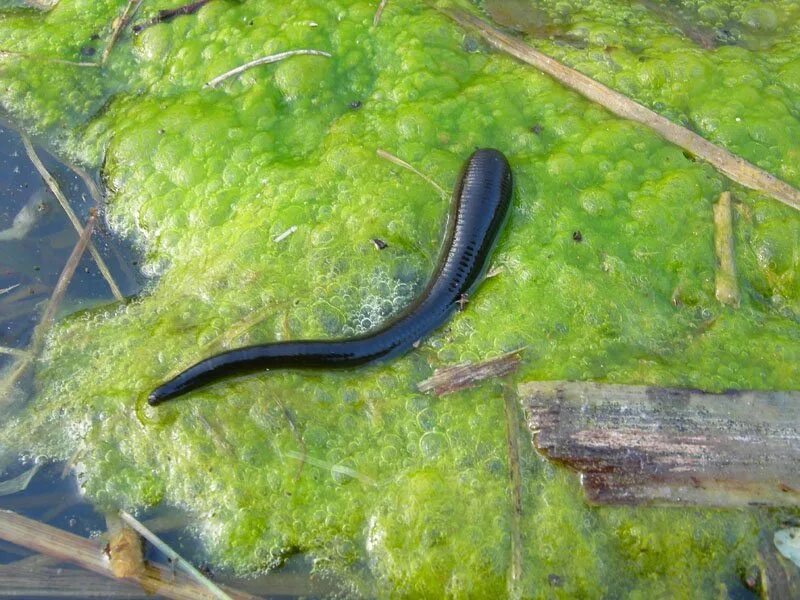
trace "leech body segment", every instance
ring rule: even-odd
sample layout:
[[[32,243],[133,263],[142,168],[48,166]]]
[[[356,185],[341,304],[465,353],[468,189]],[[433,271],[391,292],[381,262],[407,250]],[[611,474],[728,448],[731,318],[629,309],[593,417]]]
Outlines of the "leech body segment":
[[[467,160],[454,190],[446,233],[439,262],[426,288],[407,308],[375,329],[358,336],[344,339],[287,341],[254,345],[228,351],[202,360],[155,389],[148,397],[149,404],[155,405],[225,377],[274,368],[345,368],[363,365],[400,355],[444,323],[478,284],[487,266],[491,252],[508,214],[512,193],[512,173],[504,154],[494,149],[478,149]]]

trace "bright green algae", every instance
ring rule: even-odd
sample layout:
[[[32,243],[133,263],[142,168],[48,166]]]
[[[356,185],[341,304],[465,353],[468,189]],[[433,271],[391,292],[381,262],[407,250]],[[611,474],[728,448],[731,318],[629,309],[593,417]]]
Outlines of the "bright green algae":
[[[141,242],[150,271],[160,275],[149,291],[127,305],[64,319],[37,374],[36,399],[2,432],[6,445],[61,458],[80,448],[82,487],[101,506],[143,507],[162,502],[181,505],[196,516],[197,531],[213,561],[245,573],[275,565],[298,549],[313,557],[317,569],[343,575],[362,592],[414,597],[502,595],[509,587],[511,524],[503,391],[498,383],[439,399],[415,392],[415,385],[437,367],[527,347],[517,380],[570,379],[724,388],[791,389],[800,386],[800,216],[775,201],[736,187],[736,256],[744,299],[739,309],[724,308],[715,301],[712,204],[729,181],[639,126],[623,122],[523,65],[492,53],[433,10],[410,2],[390,2],[379,27],[370,27],[375,3],[306,1],[262,3],[217,0],[194,15],[148,29],[132,42],[125,36],[103,71],[23,59],[0,63],[0,97],[9,111],[71,158],[103,167],[111,194],[107,217],[115,229]],[[770,3],[779,24],[769,29],[762,2],[685,2],[708,27],[732,26],[741,44],[705,52],[634,2],[539,2],[551,19],[586,44],[533,42],[552,54],[799,186],[800,32],[791,1]],[[753,557],[761,516],[747,512],[587,507],[575,475],[543,462],[522,432],[524,595],[546,597],[695,597],[734,583]],[[219,349],[263,341],[346,335],[366,329],[406,304],[426,279],[435,261],[447,204],[426,182],[375,156],[375,148],[391,150],[449,189],[464,158],[477,146],[496,146],[509,156],[517,182],[514,211],[494,257],[503,273],[485,282],[465,310],[411,354],[390,364],[346,373],[273,373],[227,381],[155,410],[145,406],[145,394],[170,374]],[[112,21],[125,2],[63,1],[47,16],[17,11],[0,18],[0,48],[78,61],[88,45],[100,52]],[[213,76],[260,55],[300,47],[330,51],[333,58],[299,57],[251,71],[214,89],[202,88]],[[369,240],[375,236],[390,244],[378,253]],[[298,230],[281,242],[273,239],[294,225]],[[142,19],[167,5],[143,7]]]

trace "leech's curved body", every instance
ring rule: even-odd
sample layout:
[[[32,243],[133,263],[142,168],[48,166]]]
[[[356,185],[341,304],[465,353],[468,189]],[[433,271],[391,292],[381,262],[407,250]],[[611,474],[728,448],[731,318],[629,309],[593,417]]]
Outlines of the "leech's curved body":
[[[478,283],[486,268],[491,251],[507,216],[512,194],[512,175],[508,162],[501,152],[491,149],[479,149],[466,162],[454,192],[450,216],[440,260],[428,285],[409,307],[376,329],[352,338],[327,340],[308,340],[270,343],[239,348],[210,357],[190,367],[152,392],[147,399],[151,405],[156,405],[221,378],[248,372],[277,368],[342,368],[359,366],[396,356],[409,350],[412,346],[446,321]]]

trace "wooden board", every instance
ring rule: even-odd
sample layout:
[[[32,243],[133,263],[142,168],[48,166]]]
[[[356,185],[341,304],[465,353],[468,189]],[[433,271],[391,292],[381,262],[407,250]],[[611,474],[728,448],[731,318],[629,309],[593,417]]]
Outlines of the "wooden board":
[[[520,385],[518,389],[535,447],[548,457],[582,473],[582,483],[590,501],[601,504],[682,504],[712,506],[779,505],[800,506],[800,392],[731,391],[720,394],[705,393],[697,390],[568,382],[533,382]]]

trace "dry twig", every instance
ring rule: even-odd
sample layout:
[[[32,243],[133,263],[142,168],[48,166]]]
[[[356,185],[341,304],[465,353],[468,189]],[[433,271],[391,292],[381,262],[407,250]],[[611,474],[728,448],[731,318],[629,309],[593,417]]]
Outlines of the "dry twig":
[[[390,153],[381,149],[377,149],[376,153],[378,156],[414,173],[420,177],[432,186],[439,192],[441,196],[446,198],[448,194],[444,188],[442,187],[431,178],[418,170],[409,163]]]
[[[96,215],[92,212],[76,244],[65,265],[53,291],[44,314],[34,333],[32,346],[33,354],[38,354],[37,350],[41,347],[45,335],[49,332],[58,309],[80,261],[90,241],[97,220]]]
[[[389,0],[381,0],[377,8],[373,18],[373,26],[377,26],[379,23],[383,12]]]
[[[28,136],[24,134],[21,134],[22,141],[28,155],[35,168],[58,200],[73,226],[79,234],[83,231],[83,227],[55,179],[49,172],[44,165],[35,150]],[[112,276],[109,269],[94,245],[90,241],[88,249],[103,276],[106,280],[116,300],[121,301],[125,299]],[[93,187],[89,186],[90,194]]]
[[[520,354],[525,348],[521,348],[492,359],[478,363],[465,363],[454,366],[436,370],[433,376],[421,382],[417,386],[418,390],[422,392],[432,391],[439,396],[455,392],[473,386],[486,379],[506,375],[516,370],[521,361]]]
[[[189,15],[196,12],[211,0],[197,0],[188,4],[176,8],[161,10],[153,17],[142,23],[137,24],[132,28],[133,32],[137,34],[146,29],[154,25],[167,22],[179,16]]]
[[[293,56],[304,55],[321,56],[330,58],[331,54],[324,51],[309,49],[300,49],[296,50],[292,50],[270,55],[251,61],[224,73],[207,82],[204,87],[214,87],[229,78],[237,75],[251,68],[262,65],[277,62]]]
[[[719,302],[731,306],[738,306],[740,302],[740,295],[737,281],[734,257],[734,240],[732,220],[731,193],[726,191],[721,194],[718,201],[713,207],[714,219],[714,235],[715,249],[718,265],[715,278],[716,290],[716,297]]]
[[[0,295],[3,295],[7,293],[12,291],[21,285],[20,283],[0,289]]]
[[[508,461],[511,497],[511,564],[509,588],[509,597],[516,600],[522,597],[521,589],[523,560],[522,547],[522,480],[520,463],[519,440],[520,429],[519,406],[515,392],[512,386],[506,385],[503,392],[505,413],[508,454]]]
[[[100,65],[104,65],[117,41],[123,29],[127,26],[138,10],[143,0],[129,0],[122,14],[114,20],[111,36],[101,56]]]
[[[19,349],[10,347],[0,346],[0,354],[5,354],[22,358],[29,358],[29,352]]]
[[[645,125],[666,139],[711,164],[732,180],[744,186],[768,195],[800,211],[800,191],[740,157],[685,128],[679,126],[653,111],[581,73],[570,68],[543,54],[521,41],[500,31],[484,21],[458,9],[443,9],[443,13],[464,27],[477,31],[489,44],[546,73],[565,85],[618,116]]]

